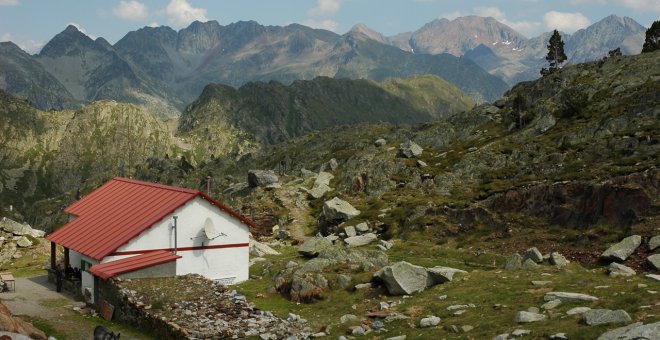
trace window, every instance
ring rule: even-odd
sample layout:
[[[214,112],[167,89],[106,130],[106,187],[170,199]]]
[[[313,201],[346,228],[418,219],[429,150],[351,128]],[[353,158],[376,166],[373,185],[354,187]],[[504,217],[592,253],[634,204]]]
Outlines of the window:
[[[89,268],[92,266],[91,263],[84,261],[86,260],[81,260],[80,269],[82,271],[89,272]]]

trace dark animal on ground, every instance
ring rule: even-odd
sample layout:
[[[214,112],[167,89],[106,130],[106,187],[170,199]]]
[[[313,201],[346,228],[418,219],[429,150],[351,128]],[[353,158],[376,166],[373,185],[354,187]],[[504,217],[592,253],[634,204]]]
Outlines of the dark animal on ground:
[[[95,328],[94,333],[94,340],[115,340],[120,338],[120,333],[115,334],[107,329],[106,327],[100,325]]]

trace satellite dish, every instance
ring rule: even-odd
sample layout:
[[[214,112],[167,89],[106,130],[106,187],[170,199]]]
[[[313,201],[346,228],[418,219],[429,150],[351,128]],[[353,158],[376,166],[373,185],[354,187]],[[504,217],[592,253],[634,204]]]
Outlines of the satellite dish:
[[[225,234],[217,231],[217,230],[213,222],[210,218],[206,218],[205,222],[204,223],[204,233],[208,239],[212,240],[216,238],[221,236],[225,236]]]

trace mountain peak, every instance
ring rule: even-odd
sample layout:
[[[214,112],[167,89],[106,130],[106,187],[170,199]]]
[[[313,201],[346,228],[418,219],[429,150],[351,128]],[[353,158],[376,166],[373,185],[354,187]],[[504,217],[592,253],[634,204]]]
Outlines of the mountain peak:
[[[71,24],[69,24],[62,33],[73,33],[80,32],[80,30],[75,26]]]
[[[381,34],[362,23],[358,23],[351,28],[347,34],[348,35],[358,35],[383,43],[388,43],[386,38]]]

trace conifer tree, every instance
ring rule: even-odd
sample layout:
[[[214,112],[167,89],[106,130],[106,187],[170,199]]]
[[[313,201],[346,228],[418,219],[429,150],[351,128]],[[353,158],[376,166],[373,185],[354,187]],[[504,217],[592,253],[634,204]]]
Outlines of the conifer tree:
[[[545,59],[550,63],[549,71],[552,72],[560,68],[561,63],[565,61],[567,57],[564,52],[564,44],[558,31],[555,28],[547,46],[548,50],[548,53]]]
[[[651,52],[660,49],[660,21],[655,21],[651,26],[646,32],[646,36],[642,51],[642,53]]]

